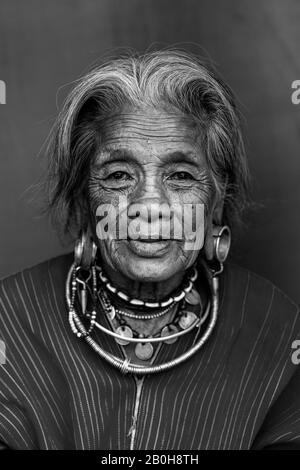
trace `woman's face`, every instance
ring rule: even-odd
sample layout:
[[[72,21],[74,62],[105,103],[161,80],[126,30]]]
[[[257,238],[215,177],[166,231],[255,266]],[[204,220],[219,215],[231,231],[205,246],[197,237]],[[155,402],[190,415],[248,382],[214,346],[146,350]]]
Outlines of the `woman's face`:
[[[92,213],[94,234],[100,219],[95,215],[105,215],[101,208],[104,203],[110,215],[101,221],[109,221],[106,230],[106,239],[97,240],[104,265],[130,279],[141,282],[162,281],[170,278],[186,269],[194,263],[203,245],[203,238],[193,250],[189,240],[191,225],[191,215],[190,208],[195,217],[195,208],[208,210],[212,195],[212,187],[206,162],[200,146],[199,130],[191,119],[178,113],[170,113],[147,108],[142,110],[128,110],[106,121],[104,129],[101,129],[102,143],[91,169],[89,188],[90,206]],[[200,216],[191,230],[204,233],[204,219]],[[123,231],[120,236],[120,226],[112,223],[115,218],[120,221],[123,216]],[[160,206],[176,209],[172,212],[156,210]],[[178,223],[186,226],[178,232]],[[127,228],[127,233],[124,239],[124,222]],[[184,207],[189,207],[184,213]]]

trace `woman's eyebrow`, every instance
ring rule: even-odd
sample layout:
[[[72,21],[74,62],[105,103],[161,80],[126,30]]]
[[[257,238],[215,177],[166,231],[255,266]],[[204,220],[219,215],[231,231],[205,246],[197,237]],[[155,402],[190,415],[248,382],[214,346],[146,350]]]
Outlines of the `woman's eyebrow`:
[[[191,151],[186,152],[180,151],[174,151],[176,152],[171,152],[164,155],[163,157],[165,162],[168,163],[188,163],[192,165],[197,166],[199,165],[199,157],[195,152]]]
[[[105,148],[107,149],[102,149],[102,152],[97,156],[95,164],[96,167],[105,166],[112,163],[119,162],[127,162],[138,163],[138,158],[136,158],[131,150],[127,149],[109,149]],[[174,151],[161,155],[161,164],[183,163],[187,163],[196,167],[200,166],[199,165],[199,156],[195,152],[191,151],[184,152],[182,151]]]
[[[105,148],[98,154],[96,158],[95,165],[97,167],[104,166],[111,163],[118,162],[134,162],[138,161],[134,157],[134,156],[133,152],[127,149],[107,149]]]

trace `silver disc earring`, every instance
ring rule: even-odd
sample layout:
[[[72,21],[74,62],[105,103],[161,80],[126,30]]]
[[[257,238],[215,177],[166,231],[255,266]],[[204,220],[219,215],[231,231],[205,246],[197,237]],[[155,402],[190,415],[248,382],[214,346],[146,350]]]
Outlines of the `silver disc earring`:
[[[213,228],[213,233],[214,259],[220,263],[223,264],[227,258],[229,253],[231,242],[231,233],[230,228],[226,225],[222,226],[218,226],[214,225]]]

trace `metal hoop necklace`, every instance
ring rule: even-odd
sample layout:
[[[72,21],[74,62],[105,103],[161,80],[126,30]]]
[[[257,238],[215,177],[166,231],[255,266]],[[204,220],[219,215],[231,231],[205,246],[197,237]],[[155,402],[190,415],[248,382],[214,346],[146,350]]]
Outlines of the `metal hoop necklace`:
[[[66,280],[66,298],[69,309],[69,319],[72,330],[78,337],[83,337],[86,341],[99,356],[118,369],[123,373],[128,373],[140,375],[158,373],[172,368],[187,360],[197,352],[206,342],[210,336],[213,330],[217,320],[219,304],[219,283],[217,273],[212,273],[208,267],[203,263],[207,274],[210,278],[209,283],[211,294],[211,313],[209,322],[206,329],[195,345],[192,346],[189,350],[172,360],[158,365],[146,366],[132,363],[127,359],[123,360],[104,350],[90,337],[90,329],[87,331],[77,314],[75,310],[74,303],[76,290],[74,288],[75,286],[72,282],[72,297],[70,293],[70,284],[73,273],[76,268],[74,264],[71,267]],[[162,341],[162,338],[145,338],[143,341],[149,340],[149,342]],[[101,329],[112,336],[117,334],[99,325]],[[139,338],[131,338],[131,342],[141,341]],[[95,317],[91,321],[91,325],[96,324]],[[185,334],[187,331],[179,332]],[[197,323],[200,321],[197,318]],[[170,338],[175,335],[170,335]],[[164,337],[165,340],[169,337]]]
[[[114,308],[103,289],[102,295],[99,298],[102,308],[114,332],[114,337],[117,343],[124,347],[134,342],[134,353],[137,358],[144,361],[151,359],[154,353],[154,348],[152,343],[161,343],[172,344],[177,341],[179,337],[191,331],[194,327],[200,329],[209,311],[210,303],[207,303],[206,311],[203,315],[203,306],[199,295],[199,303],[194,303],[198,301],[195,295],[189,296],[184,302],[183,308],[180,308],[177,302],[173,308],[173,319],[164,324],[156,334],[150,336],[140,333],[133,328],[124,317],[124,311],[119,314],[119,310]],[[164,314],[171,310],[170,306],[158,314],[150,314],[145,317],[148,319],[160,317]],[[146,315],[135,315],[132,317],[136,320],[141,321]],[[102,328],[96,321],[95,326],[101,330]],[[194,305],[190,304],[193,300]],[[112,334],[109,330],[108,334]]]

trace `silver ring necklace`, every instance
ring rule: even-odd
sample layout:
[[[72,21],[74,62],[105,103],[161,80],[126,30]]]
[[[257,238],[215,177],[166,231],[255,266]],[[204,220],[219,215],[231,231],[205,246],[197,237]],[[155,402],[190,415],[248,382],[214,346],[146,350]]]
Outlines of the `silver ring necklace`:
[[[76,293],[76,274],[74,274],[78,268],[73,264],[69,271],[66,282],[66,299],[69,310],[69,320],[73,333],[85,340],[99,356],[118,369],[123,373],[128,373],[140,375],[158,373],[172,368],[187,360],[197,352],[207,341],[213,330],[217,320],[219,304],[219,283],[217,273],[212,273],[205,263],[203,263],[204,267],[209,278],[209,283],[211,294],[211,302],[207,302],[209,306],[205,312],[203,321],[197,317],[186,329],[170,334],[166,334],[162,337],[142,338],[143,343],[149,343],[167,341],[171,342],[176,338],[191,331],[195,327],[199,327],[210,313],[210,319],[205,330],[196,343],[187,351],[176,358],[165,363],[149,366],[132,363],[129,359],[122,359],[104,350],[90,335],[93,328],[95,326],[107,334],[120,341],[124,341],[124,335],[119,334],[107,329],[95,321],[95,306],[90,316],[91,325],[87,331],[85,327],[77,314],[74,306]],[[126,337],[126,341],[133,343],[141,343],[141,338]],[[93,272],[93,291],[94,297],[96,292],[96,277],[94,268]],[[71,295],[70,284],[72,285],[72,293]],[[191,285],[189,292],[193,289]]]

